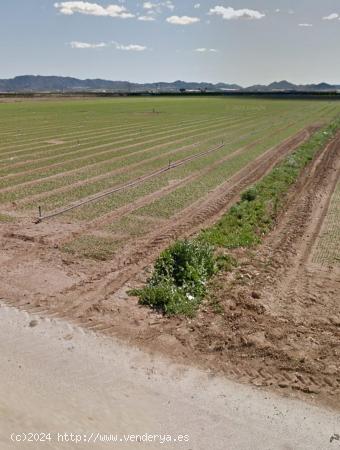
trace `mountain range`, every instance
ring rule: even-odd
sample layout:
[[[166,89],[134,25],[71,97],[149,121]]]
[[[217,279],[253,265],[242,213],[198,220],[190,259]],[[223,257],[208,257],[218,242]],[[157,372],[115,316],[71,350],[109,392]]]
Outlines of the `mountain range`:
[[[82,80],[70,77],[25,75],[9,79],[0,79],[0,92],[6,93],[17,92],[27,93],[30,92],[123,92],[127,93],[132,92],[143,92],[147,91],[160,92],[200,91],[213,92],[234,91],[251,92],[274,92],[278,91],[319,92],[335,91],[340,90],[340,85],[331,85],[326,83],[302,85],[296,85],[287,81],[274,82],[268,85],[256,85],[244,88],[236,84],[219,83],[215,84],[202,82],[188,82],[182,81],[168,82],[148,83],[142,84],[125,81],[112,81],[100,79],[88,79]]]

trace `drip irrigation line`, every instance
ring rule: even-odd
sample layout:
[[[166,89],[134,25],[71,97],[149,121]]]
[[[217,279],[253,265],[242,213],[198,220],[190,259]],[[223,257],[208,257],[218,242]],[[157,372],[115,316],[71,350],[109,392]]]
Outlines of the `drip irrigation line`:
[[[198,153],[172,163],[170,160],[168,166],[162,168],[149,174],[142,176],[138,178],[113,189],[101,193],[93,196],[85,200],[80,202],[58,210],[45,215],[42,214],[42,209],[40,205],[38,208],[39,214],[37,220],[36,218],[35,223],[39,223],[47,219],[53,218],[60,215],[81,207],[85,205],[102,199],[108,196],[126,189],[134,187],[144,182],[176,168],[187,163],[216,151],[224,147],[226,145],[223,143],[218,146],[203,152]]]

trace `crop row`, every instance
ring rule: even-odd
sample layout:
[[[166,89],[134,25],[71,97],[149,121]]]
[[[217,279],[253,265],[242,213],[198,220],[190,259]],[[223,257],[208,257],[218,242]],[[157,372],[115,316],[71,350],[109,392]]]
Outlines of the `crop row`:
[[[83,108],[79,109],[73,105],[69,105],[65,102],[61,104],[52,104],[50,109],[38,103],[27,109],[26,114],[24,110],[16,105],[13,116],[8,112],[8,107],[0,109],[4,109],[2,116],[0,138],[3,142],[7,133],[8,143],[17,145],[21,142],[25,144],[31,140],[42,138],[59,138],[76,133],[86,133],[89,129],[98,130],[103,127],[112,127],[117,129],[126,126],[145,126],[150,123],[178,123],[178,120],[191,120],[193,112],[196,120],[203,118],[212,118],[223,115],[230,117],[242,116],[253,113],[258,113],[258,108],[251,107],[234,109],[222,107],[216,108],[216,103],[207,101],[201,104],[202,108],[199,107],[200,103],[196,101],[192,112],[190,102],[179,101],[175,111],[171,111],[169,99],[153,102],[156,108],[152,108],[156,113],[147,114],[152,110],[147,107],[148,102],[144,101],[142,106],[143,111],[136,110],[136,101],[125,101],[129,108],[129,112],[122,112],[122,104],[116,101],[110,102],[94,102],[91,106],[90,114],[85,114]],[[167,109],[158,114],[158,108]],[[12,131],[7,131],[10,126],[15,127]],[[212,107],[208,108],[211,102]]]
[[[61,187],[62,192],[49,192],[47,196],[41,197],[39,202],[44,208],[51,209],[65,205],[71,202],[127,182],[151,172],[167,165],[169,160],[175,161],[215,146],[223,137],[225,144],[225,148],[209,156],[209,161],[214,161],[232,153],[243,145],[248,144],[261,137],[269,131],[274,132],[283,126],[281,123],[258,121],[256,128],[253,125],[242,129],[241,134],[239,128],[232,134],[227,134],[225,130],[221,130],[220,135],[213,134],[205,137],[204,142],[196,142],[195,146],[191,142],[187,142],[185,147],[179,149],[175,144],[171,144],[156,152],[151,150],[137,155],[131,155],[131,158],[126,157],[115,166],[116,170],[115,173],[110,173],[104,177],[103,171],[99,171],[98,177],[91,181],[90,176],[97,175],[98,172],[93,173],[88,172],[82,174],[82,179],[87,181],[79,186],[70,185],[69,190],[66,189],[67,183],[65,180]],[[172,177],[178,180],[182,172],[184,177],[193,172],[197,165],[204,167],[204,161],[201,160],[190,163],[187,167],[176,170],[172,172]],[[31,203],[24,204],[24,207],[36,207],[36,200]],[[108,164],[104,170],[113,169],[114,171],[114,166],[109,167]],[[93,204],[92,209],[97,208]],[[123,170],[124,167],[130,170]]]
[[[167,160],[160,155],[176,150],[176,144],[169,144],[156,152],[159,158],[148,165],[147,161],[148,157],[154,158],[154,151],[151,149],[138,155],[134,154],[128,157],[125,152],[119,156],[123,159],[117,161],[113,160],[110,165],[107,160],[97,167],[90,167],[84,171],[69,175],[63,173],[61,178],[43,181],[39,177],[37,185],[19,187],[15,187],[13,191],[3,192],[0,197],[1,202],[17,200],[44,192],[48,192],[48,196],[45,200],[41,202],[44,207],[49,209],[66,204],[70,201],[95,193],[108,188],[121,182],[125,182],[134,177],[140,176],[153,169],[160,167]],[[88,183],[75,189],[70,185],[71,194],[66,192],[54,195],[52,190],[66,187],[67,185],[111,172],[120,168],[127,167],[131,164],[135,164],[146,159],[146,163],[135,171],[112,178],[112,174],[106,179],[93,183]],[[198,151],[200,145],[194,148],[186,149],[177,155],[176,153],[176,159]],[[264,122],[257,121],[255,129],[261,131],[266,120],[264,118]],[[231,137],[235,136],[240,137],[239,131],[237,128]],[[31,204],[23,205],[26,207],[36,207],[36,201]],[[211,137],[211,144],[216,144],[215,135]],[[191,146],[195,142],[191,140],[184,143]],[[272,129],[274,122],[268,122],[267,126]],[[292,114],[290,118],[296,122],[298,118]],[[228,133],[224,133],[221,137],[228,138]],[[255,139],[254,133],[250,133],[250,138]],[[210,143],[207,139],[204,144],[206,146]],[[242,133],[246,130],[244,127]]]
[[[8,180],[22,174],[29,173],[45,173],[45,169],[52,169],[55,167],[63,167],[63,165],[74,162],[77,168],[79,160],[85,160],[90,158],[92,163],[93,157],[97,157],[114,152],[121,151],[127,149],[131,149],[142,146],[146,147],[150,144],[155,146],[163,144],[176,137],[177,142],[182,138],[198,135],[198,130],[201,135],[206,131],[212,131],[220,127],[225,127],[225,122],[221,120],[213,123],[209,123],[204,126],[197,125],[181,132],[177,133],[173,130],[161,137],[157,137],[157,133],[148,134],[137,139],[129,139],[125,137],[124,139],[116,142],[109,141],[107,144],[102,144],[98,140],[95,146],[90,146],[85,149],[70,153],[67,157],[63,155],[48,158],[41,161],[34,161],[18,167],[12,167],[9,174],[7,168],[3,168],[0,172],[3,176],[2,179],[4,183]],[[230,124],[230,129],[239,125],[248,122],[238,121]]]
[[[196,144],[211,137],[221,135],[226,136],[238,133],[241,128],[246,129],[248,125],[253,127],[259,122],[254,120],[243,123],[225,127],[223,123],[209,126],[206,129],[202,128],[187,133],[176,136],[176,139],[170,137],[152,140],[143,143],[119,148],[101,152],[95,152],[90,156],[33,170],[10,177],[3,177],[0,181],[0,188],[5,191],[1,193],[0,198],[4,201],[7,196],[6,191],[10,188],[15,190],[20,187],[20,184],[25,184],[33,182],[41,183],[44,179],[54,177],[63,177],[63,183],[67,183],[68,175],[73,182],[91,176],[95,176],[125,165],[128,163],[133,163],[138,155],[145,157],[187,145]],[[28,186],[21,186],[25,188]]]
[[[324,222],[321,233],[318,239],[313,256],[313,262],[323,265],[336,265],[340,266],[340,225],[339,227],[340,219],[340,180],[332,197],[331,203]]]
[[[220,165],[212,172],[207,176],[202,177],[153,203],[144,207],[136,212],[137,214],[168,218],[172,217],[176,213],[202,198],[210,191],[214,189],[237,173],[241,169],[261,155],[268,149],[278,144],[299,130],[302,126],[297,124],[289,129],[278,133],[264,142],[260,143],[250,150]]]
[[[265,139],[259,144],[234,156],[232,155],[237,149],[254,141],[262,134],[260,129],[258,134],[244,137],[242,141],[235,141],[222,150],[192,162],[188,165],[181,167],[158,179],[151,180],[136,188],[109,197],[97,203],[82,207],[68,215],[74,220],[80,220],[89,221],[120,207],[158,190],[167,185],[173,180],[184,179],[194,173],[198,174],[193,180],[176,189],[172,192],[141,208],[135,213],[146,216],[169,218],[176,212],[200,198],[204,197],[208,192],[230,178],[235,173],[265,151],[271,146],[288,136],[292,134],[292,128],[280,132],[278,128],[275,136],[270,139]]]
[[[25,154],[21,163],[18,159],[11,160],[12,167],[7,165],[0,170],[5,174],[11,175],[25,170],[29,170],[64,161],[74,159],[107,149],[112,149],[130,144],[137,145],[145,141],[151,137],[153,142],[158,136],[160,139],[164,136],[165,138],[183,134],[187,132],[194,131],[200,128],[205,129],[216,124],[223,123],[227,126],[242,122],[244,119],[233,119],[227,120],[222,117],[213,121],[207,120],[200,122],[193,121],[189,124],[183,125],[182,124],[160,129],[159,127],[145,130],[140,130],[136,133],[127,132],[126,130],[120,131],[117,135],[110,133],[102,135],[98,133],[85,142],[64,146],[54,146],[54,149],[37,155]]]
[[[21,157],[26,156],[38,157],[46,155],[48,151],[59,151],[82,144],[90,142],[99,138],[97,137],[113,137],[137,135],[150,131],[161,131],[173,128],[193,125],[199,123],[209,122],[223,118],[226,120],[233,120],[241,118],[241,116],[230,117],[226,115],[221,115],[213,118],[209,117],[202,118],[198,120],[196,118],[178,122],[178,121],[165,122],[153,121],[146,124],[138,122],[128,122],[118,126],[117,125],[105,127],[96,127],[91,123],[85,132],[74,131],[66,136],[52,135],[50,139],[55,138],[59,143],[57,146],[53,143],[45,140],[49,138],[39,137],[35,143],[26,141],[22,144],[15,144],[7,149],[2,148],[1,156],[13,157],[17,160]],[[6,160],[2,158],[1,162]],[[251,117],[251,114],[246,115]]]
[[[121,128],[129,127],[142,128],[151,124],[161,125],[165,123],[178,124],[179,119],[188,121],[192,119],[193,114],[187,115],[183,113],[183,104],[181,104],[181,110],[180,114],[172,115],[160,114],[138,115],[137,119],[135,115],[124,116],[120,117],[115,114],[104,121],[101,113],[95,121],[93,116],[85,117],[80,113],[75,116],[69,113],[59,114],[66,128],[62,130],[60,120],[56,119],[54,114],[49,120],[50,126],[48,130],[42,132],[38,125],[32,123],[27,117],[22,124],[22,129],[9,139],[9,149],[13,149],[13,145],[17,149],[21,146],[29,147],[35,141],[45,142],[49,139],[62,139],[74,136],[76,139],[96,131],[117,130]],[[206,118],[213,119],[221,115],[232,118],[255,114],[259,115],[267,111],[278,116],[276,110],[278,106],[269,105],[265,108],[256,108],[252,107],[242,108],[238,108],[237,111],[224,108],[219,114],[214,110],[205,112],[195,109],[194,114],[196,121]],[[289,110],[291,105],[287,104],[280,104],[280,112]],[[301,103],[298,108],[311,109],[311,105],[307,103]],[[0,135],[0,139],[4,138],[5,131],[3,129]],[[4,125],[6,115],[2,116],[2,124]],[[21,115],[15,114],[15,121]],[[1,145],[0,151],[4,149]],[[78,120],[80,116],[83,120]],[[41,121],[46,121],[42,117]],[[22,139],[17,139],[19,135]],[[30,136],[34,136],[33,138],[29,139]],[[208,104],[206,101],[205,108]],[[98,108],[98,112],[102,110]]]

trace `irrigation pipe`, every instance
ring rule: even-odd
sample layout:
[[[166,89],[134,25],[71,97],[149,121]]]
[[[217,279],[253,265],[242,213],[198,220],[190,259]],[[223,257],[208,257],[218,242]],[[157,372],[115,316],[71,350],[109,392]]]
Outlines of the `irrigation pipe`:
[[[34,222],[38,224],[44,220],[52,218],[68,212],[83,206],[90,203],[97,201],[106,197],[113,194],[129,188],[134,187],[144,182],[192,161],[216,151],[224,147],[226,145],[223,143],[218,146],[203,152],[198,153],[177,161],[172,163],[169,160],[169,165],[151,173],[131,181],[116,188],[101,193],[93,196],[83,201],[62,209],[60,209],[49,214],[43,215],[42,212],[41,206],[38,207],[39,215]]]

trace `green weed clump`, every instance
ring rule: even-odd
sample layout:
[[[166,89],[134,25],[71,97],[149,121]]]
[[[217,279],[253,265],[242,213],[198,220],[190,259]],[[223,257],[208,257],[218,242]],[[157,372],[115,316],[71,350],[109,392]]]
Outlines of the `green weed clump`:
[[[207,243],[197,240],[180,240],[167,249],[160,255],[155,264],[153,273],[147,284],[144,288],[131,291],[131,295],[138,296],[141,304],[150,306],[155,309],[169,315],[192,315],[197,308],[206,293],[207,282],[216,271],[216,267],[213,247]]]
[[[241,195],[241,200],[229,210],[215,226],[202,232],[202,238],[209,244],[227,248],[250,247],[259,243],[263,237],[272,229],[279,212],[282,208],[286,196],[291,185],[296,182],[303,168],[313,159],[315,155],[335,134],[340,125],[339,119],[326,128],[314,134],[311,139],[300,147],[293,153],[287,157],[259,182]]]

